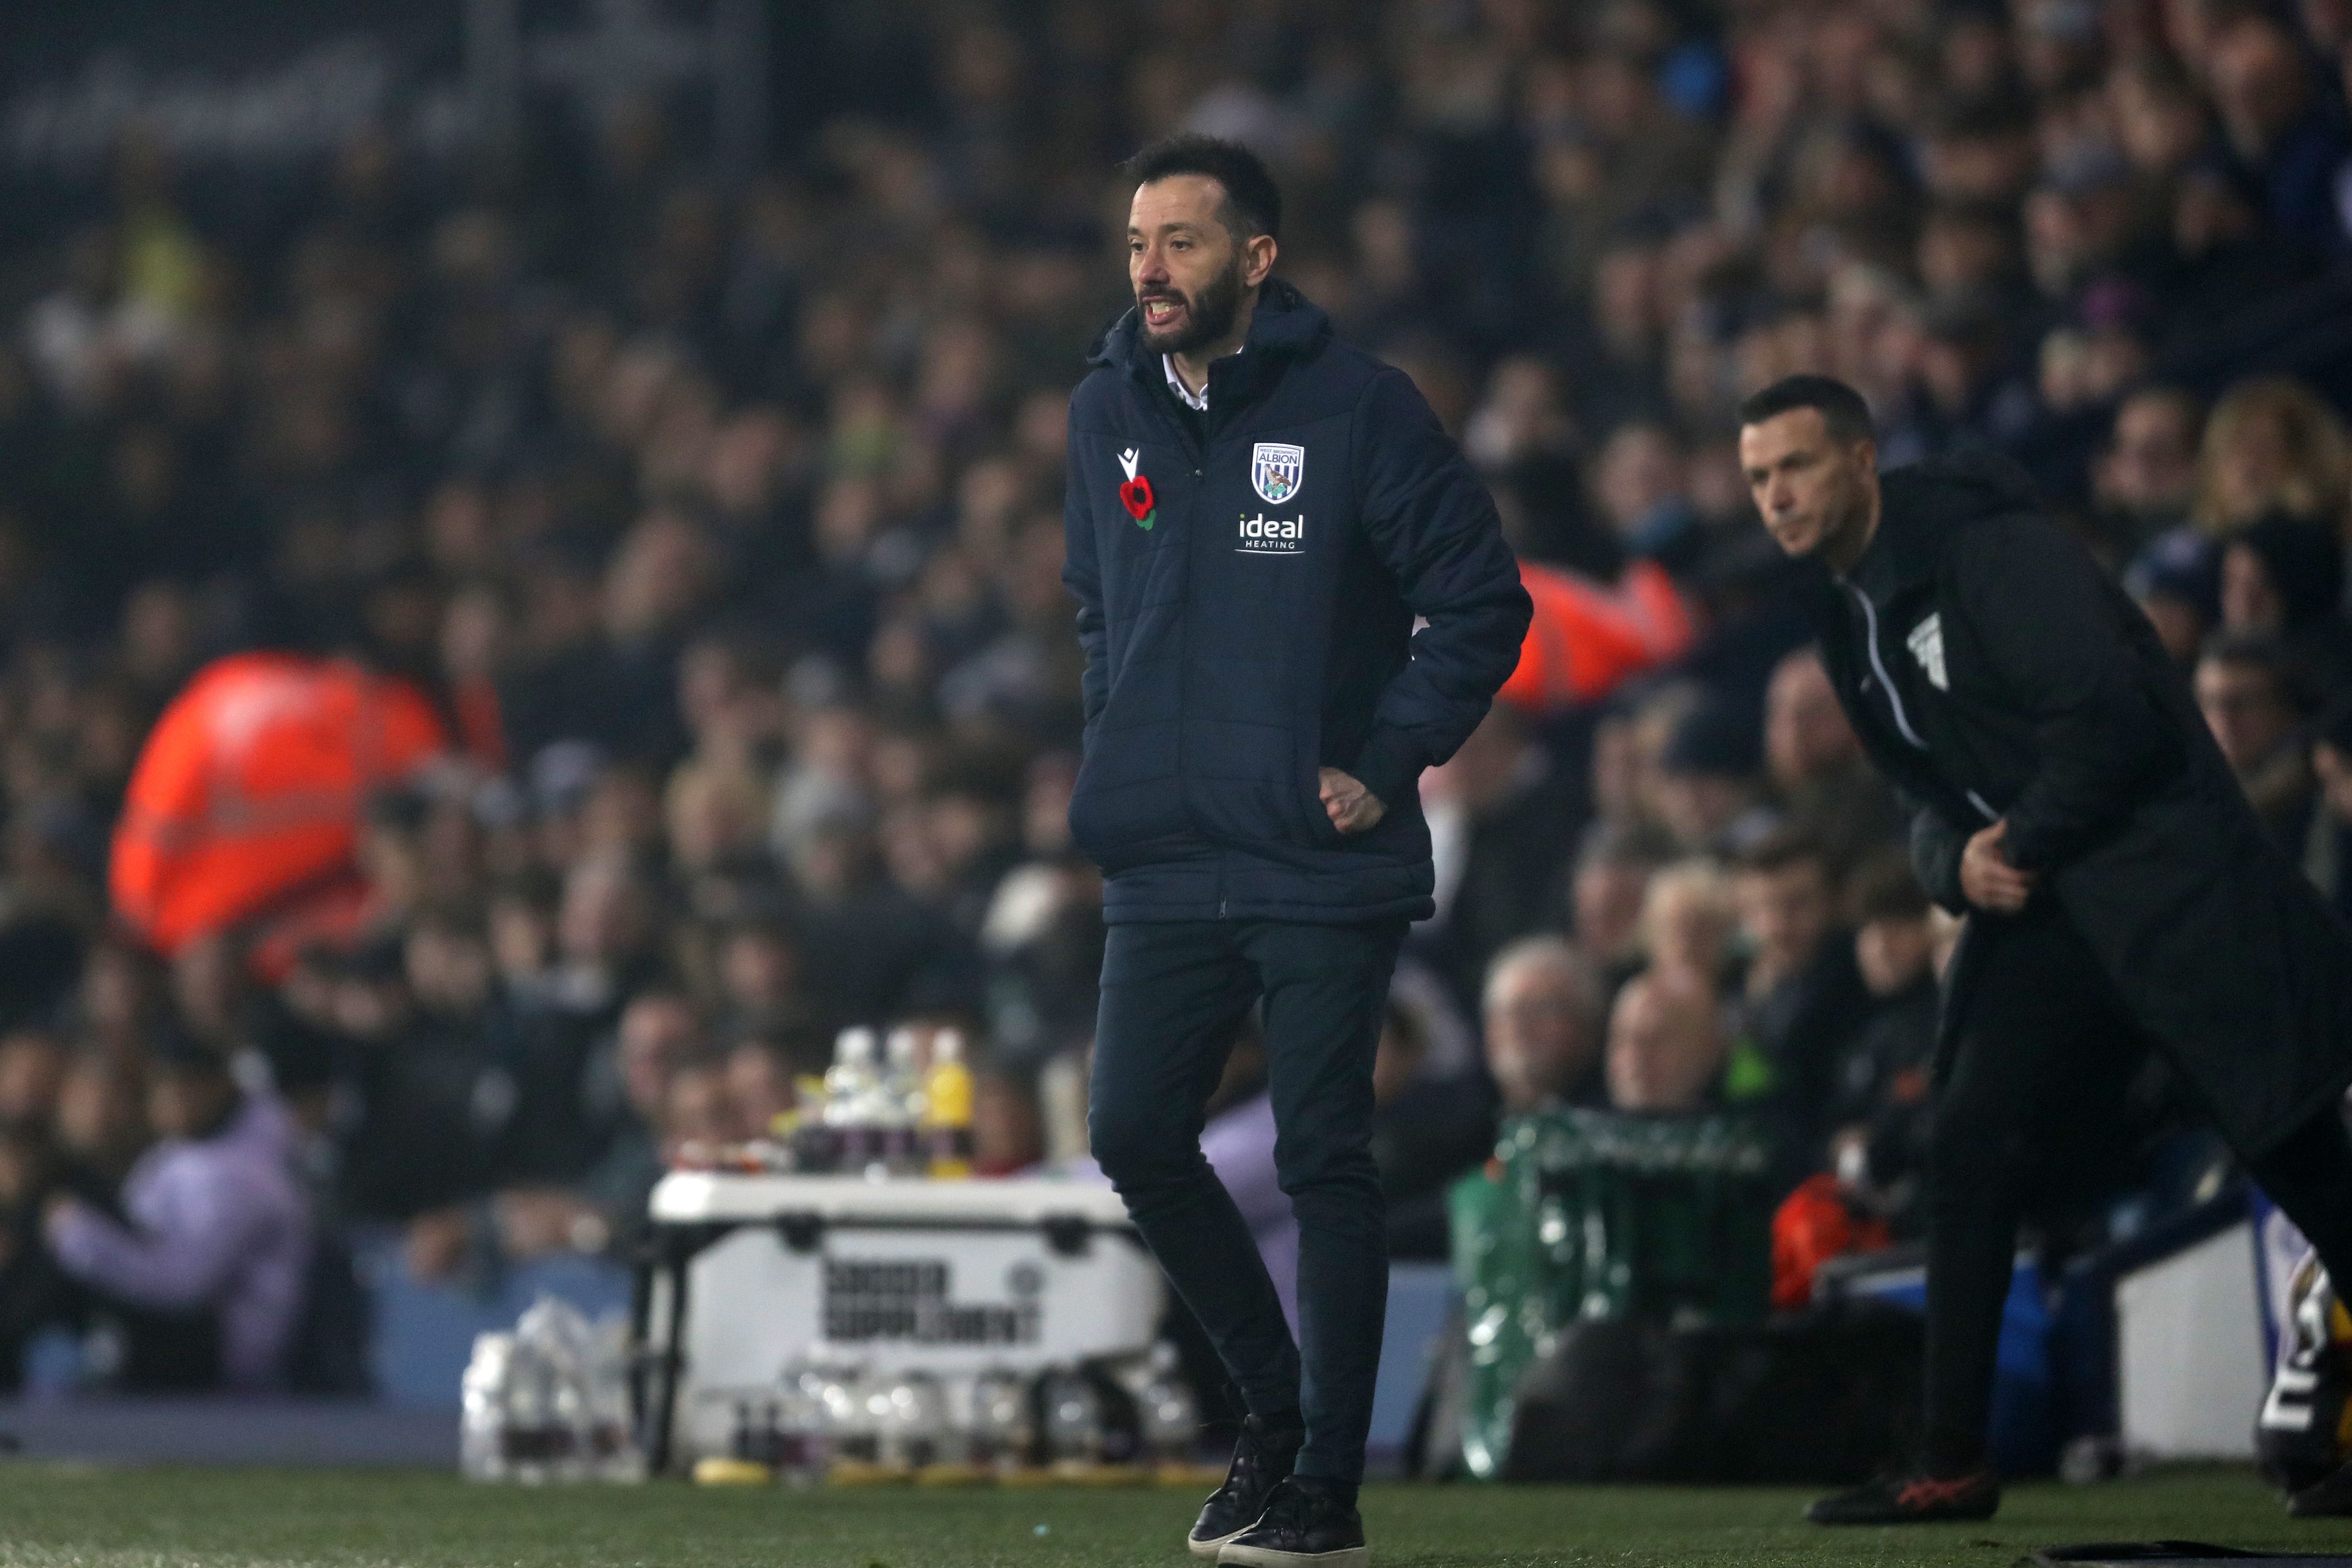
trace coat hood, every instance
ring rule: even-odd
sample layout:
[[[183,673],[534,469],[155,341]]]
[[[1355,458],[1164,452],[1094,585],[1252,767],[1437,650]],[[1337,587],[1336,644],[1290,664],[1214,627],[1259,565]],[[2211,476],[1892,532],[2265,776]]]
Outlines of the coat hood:
[[[1262,286],[1245,342],[1245,356],[1309,355],[1332,336],[1328,316],[1285,279],[1271,277]],[[1097,338],[1087,362],[1139,373],[1147,368],[1155,379],[1159,373],[1158,356],[1143,351],[1139,340],[1139,310],[1132,305]]]
[[[2032,478],[2021,465],[2001,454],[1985,449],[1971,449],[1936,456],[1885,473],[1880,480],[1885,517],[1947,527],[1989,515],[2041,510],[2042,502]]]
[[[1879,534],[1853,576],[1873,594],[1933,578],[1944,539],[1953,528],[1996,517],[2044,509],[2032,477],[2014,461],[1990,449],[1970,449],[1933,457],[1887,472],[1881,476],[1882,514]]]

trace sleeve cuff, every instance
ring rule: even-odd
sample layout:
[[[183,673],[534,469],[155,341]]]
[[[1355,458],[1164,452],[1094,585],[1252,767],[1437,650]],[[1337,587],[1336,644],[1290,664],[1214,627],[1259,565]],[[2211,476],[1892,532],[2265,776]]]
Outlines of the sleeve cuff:
[[[1395,809],[1407,792],[1417,786],[1419,776],[1426,763],[1402,732],[1391,727],[1374,731],[1349,771],[1389,809]]]

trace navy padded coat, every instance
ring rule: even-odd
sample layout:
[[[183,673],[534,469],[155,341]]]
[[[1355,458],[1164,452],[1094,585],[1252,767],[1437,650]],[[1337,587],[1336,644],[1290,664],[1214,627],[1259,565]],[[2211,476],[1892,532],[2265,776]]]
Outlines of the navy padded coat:
[[[1141,349],[1132,309],[1103,335],[1070,407],[1065,581],[1076,600],[1085,661],[1086,747],[1069,813],[1074,842],[1106,871],[1108,921],[1266,918],[1335,923],[1432,914],[1433,867],[1416,778],[1461,745],[1514,668],[1532,610],[1489,497],[1404,373],[1333,340],[1327,316],[1285,282],[1268,280],[1242,352],[1212,364],[1203,440],[1170,395],[1160,355]],[[1328,764],[1358,777],[1388,808],[1373,830],[1343,837],[1318,800],[1318,768]],[[1139,517],[1122,497],[1139,500],[1147,481],[1151,509]]]

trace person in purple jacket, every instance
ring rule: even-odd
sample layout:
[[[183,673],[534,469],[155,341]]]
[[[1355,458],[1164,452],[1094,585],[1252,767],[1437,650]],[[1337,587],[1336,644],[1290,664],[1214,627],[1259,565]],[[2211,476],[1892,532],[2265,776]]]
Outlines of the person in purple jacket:
[[[296,1129],[274,1095],[240,1089],[226,1062],[200,1041],[176,1035],[162,1042],[149,1092],[149,1116],[162,1137],[133,1166],[124,1184],[121,1221],[70,1196],[53,1198],[46,1217],[47,1240],[61,1269],[122,1320],[125,1329],[124,1383],[133,1386],[221,1387],[253,1393],[279,1387],[300,1312],[312,1236],[310,1205],[294,1171]]]

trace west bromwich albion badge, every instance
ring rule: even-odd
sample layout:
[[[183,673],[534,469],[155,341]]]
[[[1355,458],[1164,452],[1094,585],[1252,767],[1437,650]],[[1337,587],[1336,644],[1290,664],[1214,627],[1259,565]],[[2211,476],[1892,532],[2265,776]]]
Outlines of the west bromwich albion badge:
[[[1255,491],[1269,505],[1282,505],[1298,493],[1303,485],[1304,449],[1300,445],[1272,443],[1257,443],[1253,449],[1250,476]]]

